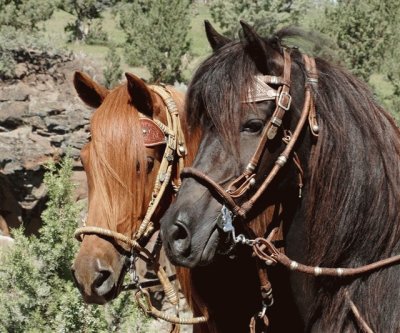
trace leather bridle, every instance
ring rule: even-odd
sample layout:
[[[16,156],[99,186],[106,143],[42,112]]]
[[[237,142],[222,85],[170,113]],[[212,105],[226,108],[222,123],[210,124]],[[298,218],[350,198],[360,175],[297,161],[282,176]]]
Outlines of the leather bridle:
[[[240,205],[236,202],[245,195],[256,183],[256,178],[257,168],[265,148],[269,141],[274,139],[278,130],[281,126],[285,115],[290,109],[292,98],[290,94],[291,76],[291,60],[289,51],[284,48],[284,67],[282,76],[258,76],[257,79],[263,81],[270,91],[272,89],[268,84],[279,86],[275,93],[269,95],[274,97],[276,106],[273,114],[267,125],[264,128],[258,145],[244,172],[238,177],[225,189],[204,173],[194,168],[183,168],[181,175],[183,177],[192,177],[204,183],[216,193],[229,211],[232,212],[232,218],[237,216],[245,218],[247,214],[261,195],[265,192],[282,167],[286,164],[302,131],[307,120],[309,120],[312,130],[313,135],[318,136],[319,127],[318,127],[311,86],[317,84],[318,76],[314,59],[306,55],[303,56],[307,73],[307,82],[305,88],[305,100],[302,112],[299,120],[293,133],[286,142],[286,147],[277,159],[271,171],[253,195],[246,201]]]
[[[160,96],[165,106],[167,126],[158,120],[154,120],[141,115],[139,120],[141,125],[144,143],[147,148],[165,144],[165,148],[146,213],[139,227],[131,238],[116,231],[99,227],[85,225],[76,229],[74,236],[78,241],[82,241],[85,235],[98,235],[112,240],[121,242],[129,246],[129,257],[127,270],[131,272],[132,284],[127,286],[123,286],[122,290],[139,289],[135,295],[138,303],[147,314],[170,322],[174,324],[195,324],[207,321],[208,317],[182,318],[163,313],[155,308],[151,303],[150,297],[145,287],[154,285],[139,282],[136,272],[135,261],[139,257],[151,266],[155,272],[169,302],[178,309],[179,303],[179,297],[164,269],[158,262],[161,246],[160,236],[158,235],[155,248],[152,252],[145,248],[145,245],[154,231],[154,225],[152,221],[155,212],[166,192],[168,185],[172,184],[173,189],[177,192],[181,182],[179,175],[184,166],[184,158],[187,152],[184,135],[181,126],[178,109],[170,91],[164,86],[151,85],[150,89]],[[177,178],[172,176],[176,172]]]

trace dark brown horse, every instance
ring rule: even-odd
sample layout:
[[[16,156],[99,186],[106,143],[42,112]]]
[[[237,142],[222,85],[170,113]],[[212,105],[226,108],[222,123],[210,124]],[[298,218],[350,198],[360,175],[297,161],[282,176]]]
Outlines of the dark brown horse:
[[[392,118],[379,106],[367,86],[345,70],[319,58],[315,58],[318,81],[306,70],[305,57],[296,49],[284,49],[281,40],[286,37],[293,37],[294,31],[289,29],[279,31],[270,38],[262,38],[249,26],[242,22],[244,39],[240,41],[230,41],[208,26],[207,34],[214,53],[200,65],[188,89],[186,111],[191,129],[201,128],[204,134],[192,169],[188,170],[177,198],[161,220],[164,244],[172,263],[197,269],[211,275],[218,269],[217,263],[229,261],[224,256],[232,239],[239,240],[229,232],[232,228],[249,239],[268,235],[273,227],[282,223],[286,254],[296,261],[316,266],[315,276],[321,272],[320,267],[355,267],[371,263],[400,253],[400,167],[400,133]],[[400,328],[398,313],[400,309],[400,265],[394,265],[353,277],[311,276],[284,270],[279,266],[269,267],[276,303],[271,309],[272,328],[279,332],[357,332],[368,329],[377,332],[399,332]],[[279,157],[293,139],[295,130],[302,119],[304,107],[311,101],[305,91],[312,92],[318,124],[312,114],[300,131],[289,156]],[[248,246],[236,245],[236,265],[246,262],[248,267],[237,267],[237,271],[248,270],[248,275],[254,275],[254,258],[243,250]],[[280,169],[254,203],[250,199],[263,185],[277,164]],[[269,136],[256,164],[249,163],[265,133]],[[244,195],[238,194],[240,188],[232,187],[232,182],[244,173],[246,177]],[[230,214],[223,214],[222,205],[238,208],[234,213],[233,228],[228,225]],[[236,290],[247,290],[248,295],[254,293],[254,287],[248,282],[237,281]],[[226,298],[226,291],[207,285],[210,292]],[[232,309],[233,316],[249,315],[246,308]],[[230,203],[222,188],[238,195]],[[260,74],[263,82],[261,91],[265,96],[257,100]],[[221,279],[231,282],[236,278],[227,272]],[[283,112],[282,120],[274,113],[279,107]],[[279,95],[283,86],[291,92]],[[275,133],[268,134],[270,128],[275,126]],[[242,326],[234,332],[246,332]],[[291,268],[296,269],[299,264],[293,263]]]

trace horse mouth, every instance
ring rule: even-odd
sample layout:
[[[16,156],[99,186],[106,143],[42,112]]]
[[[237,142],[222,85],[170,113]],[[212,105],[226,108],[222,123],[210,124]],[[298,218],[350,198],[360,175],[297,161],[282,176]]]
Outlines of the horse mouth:
[[[218,228],[215,228],[211,234],[205,245],[205,246],[201,254],[199,263],[197,264],[200,266],[205,266],[212,262],[214,259],[218,247],[219,239],[219,232]]]

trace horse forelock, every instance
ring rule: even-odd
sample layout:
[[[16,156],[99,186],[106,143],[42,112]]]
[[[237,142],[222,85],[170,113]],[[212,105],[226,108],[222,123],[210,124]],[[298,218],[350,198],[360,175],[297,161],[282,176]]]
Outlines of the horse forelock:
[[[92,140],[90,144],[89,157],[89,165],[93,189],[96,193],[96,207],[91,208],[101,211],[101,220],[105,221],[109,229],[125,233],[132,233],[132,228],[139,227],[131,225],[133,221],[137,221],[144,213],[146,198],[145,178],[147,173],[138,170],[146,170],[146,153],[142,135],[138,111],[132,106],[126,85],[122,85],[111,92],[93,116],[91,123]],[[95,224],[101,221],[94,221]]]
[[[145,184],[154,183],[145,172],[137,172],[137,170],[146,170],[146,149],[143,140],[138,111],[131,102],[131,98],[124,84],[113,90],[107,97],[93,116],[91,123],[92,140],[89,146],[89,165],[93,188],[96,189],[98,203],[94,209],[102,209],[107,228],[130,234],[138,225],[130,225],[142,217],[146,211],[152,190],[151,186]],[[181,117],[182,129],[186,138],[187,152],[185,159],[185,164],[189,165],[195,155],[200,138],[199,129],[188,134],[185,116],[182,111],[184,106],[184,95],[168,86]],[[163,99],[153,92],[153,105],[154,117],[166,124],[166,111]],[[93,221],[93,223],[105,223],[102,221]]]
[[[186,113],[188,116],[188,122],[191,129],[201,127],[204,132],[211,129],[215,129],[217,133],[222,139],[223,144],[232,152],[237,153],[239,142],[240,121],[242,108],[242,102],[249,89],[254,83],[254,77],[257,72],[256,66],[247,53],[242,42],[238,41],[233,41],[211,55],[197,70],[189,86],[187,96]]]

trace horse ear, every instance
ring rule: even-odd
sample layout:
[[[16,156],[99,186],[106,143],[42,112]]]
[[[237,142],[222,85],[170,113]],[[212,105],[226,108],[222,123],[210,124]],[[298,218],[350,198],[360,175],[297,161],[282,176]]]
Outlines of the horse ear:
[[[205,29],[208,41],[214,52],[231,41],[230,39],[220,34],[216,31],[208,20],[203,21],[205,25]]]
[[[89,76],[84,73],[77,71],[74,75],[73,81],[75,89],[83,102],[90,106],[94,108],[98,108],[101,104],[106,96],[108,95],[109,91],[104,87],[92,80]]]
[[[283,62],[283,58],[278,51],[273,48],[260,36],[256,32],[250,25],[243,21],[239,21],[242,27],[246,45],[251,57],[255,63],[259,71],[263,74],[267,74],[280,75],[282,71],[284,63]]]
[[[134,75],[130,73],[125,73],[127,80],[127,86],[128,92],[131,98],[131,101],[138,111],[152,118],[153,116],[153,103],[151,91],[148,88],[144,81]]]

